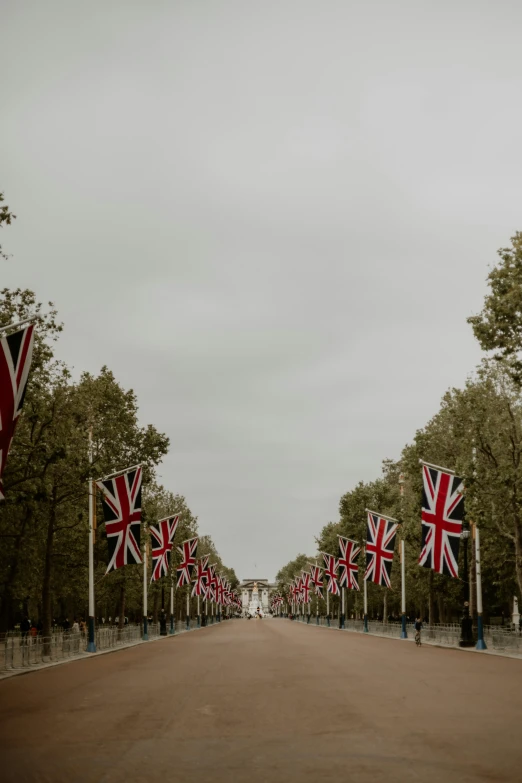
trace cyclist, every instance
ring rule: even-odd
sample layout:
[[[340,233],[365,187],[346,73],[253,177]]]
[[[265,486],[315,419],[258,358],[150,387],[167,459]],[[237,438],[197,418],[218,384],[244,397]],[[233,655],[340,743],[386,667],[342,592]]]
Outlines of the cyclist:
[[[421,645],[421,636],[422,622],[420,618],[421,617],[417,617],[415,621],[415,641],[418,647],[419,646]]]

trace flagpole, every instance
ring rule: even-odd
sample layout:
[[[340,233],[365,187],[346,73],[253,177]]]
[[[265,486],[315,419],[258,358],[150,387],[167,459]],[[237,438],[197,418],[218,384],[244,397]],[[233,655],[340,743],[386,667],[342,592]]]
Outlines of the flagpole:
[[[344,629],[345,625],[345,587],[341,587],[341,596],[342,604],[340,620],[339,627],[340,629]]]
[[[327,588],[327,602],[326,600],[327,605],[326,609],[327,615],[327,626],[330,627],[330,619],[329,600],[329,592]]]
[[[405,565],[405,542],[403,525],[401,525],[400,553],[401,567],[401,639],[407,639],[406,606],[406,588]],[[403,521],[403,505],[404,479],[403,473],[401,473],[398,480],[400,491],[401,524]]]
[[[147,569],[147,559],[148,554],[147,547],[147,540],[144,541],[143,556],[143,633],[142,638],[144,641],[148,640],[148,592]]]
[[[172,572],[171,574],[170,598],[170,635],[173,635],[175,633],[174,610],[174,578]]]
[[[197,627],[199,628],[201,624],[200,617],[200,597],[198,594],[197,599]]]
[[[484,639],[483,624],[483,612],[482,593],[481,572],[480,549],[480,538],[479,527],[475,525],[475,548],[476,570],[476,593],[477,615],[477,639],[476,650],[486,650],[487,646]]]
[[[406,609],[406,589],[405,566],[405,542],[404,538],[401,538],[400,543],[401,567],[401,639],[407,639]]]
[[[88,441],[88,453],[91,477],[88,482],[89,486],[89,575],[88,598],[89,609],[88,626],[88,637],[87,652],[93,653],[96,652],[95,634],[95,610],[94,587],[94,520],[95,498],[95,485],[92,476],[93,450],[92,441],[92,426],[89,430]]]
[[[187,587],[186,608],[186,630],[188,631],[190,628],[190,582]]]
[[[363,595],[364,603],[364,632],[368,634],[368,610],[367,587],[367,581],[365,578],[364,581]]]

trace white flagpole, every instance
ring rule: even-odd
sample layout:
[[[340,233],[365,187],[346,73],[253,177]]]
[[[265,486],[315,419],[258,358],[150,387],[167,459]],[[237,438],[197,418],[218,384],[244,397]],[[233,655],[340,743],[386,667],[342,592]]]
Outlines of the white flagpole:
[[[170,633],[171,635],[175,633],[174,605],[174,578],[172,572],[171,574],[170,600]]]
[[[407,639],[406,614],[406,589],[405,566],[405,542],[404,538],[401,538],[400,543],[401,567],[401,612],[402,616],[401,621],[402,625],[401,632],[401,639]]]
[[[488,649],[484,639],[483,626],[483,610],[482,595],[481,572],[480,549],[480,538],[479,527],[475,525],[475,545],[476,567],[476,592],[477,614],[477,639],[476,650],[483,650]]]
[[[94,586],[94,519],[95,497],[95,485],[92,476],[93,449],[92,442],[92,426],[89,430],[88,441],[88,452],[91,476],[88,483],[89,489],[89,574],[88,597],[89,612],[88,623],[88,637],[87,652],[96,652],[95,633],[95,609]]]
[[[368,580],[364,579],[364,589],[363,593],[364,603],[364,632],[368,634],[368,610],[367,587],[367,581]]]
[[[189,630],[190,628],[190,582],[187,588],[186,609],[186,629]]]
[[[330,619],[329,600],[329,592],[327,588],[326,593],[327,591],[326,607],[327,621],[327,625],[330,626]]]
[[[147,570],[147,543],[145,540],[143,550],[143,631],[142,640],[148,640],[148,593]]]
[[[341,612],[340,623],[339,625],[340,629],[344,629],[345,625],[345,588],[343,587],[341,588],[342,596],[342,607]]]
[[[200,597],[198,594],[197,599],[197,627],[200,627]]]

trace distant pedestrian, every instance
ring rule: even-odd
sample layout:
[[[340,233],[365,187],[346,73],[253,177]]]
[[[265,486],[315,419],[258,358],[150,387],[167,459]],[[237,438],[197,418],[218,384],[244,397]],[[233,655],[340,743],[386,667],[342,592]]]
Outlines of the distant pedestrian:
[[[37,627],[35,623],[32,623],[30,630],[30,636],[33,643],[34,643],[38,634],[38,632]]]
[[[70,629],[70,623],[67,617],[62,624],[62,628],[64,632],[68,632]]]
[[[80,628],[79,624],[76,619],[75,617],[73,623],[72,628],[72,632],[74,633],[78,633],[80,632]]]

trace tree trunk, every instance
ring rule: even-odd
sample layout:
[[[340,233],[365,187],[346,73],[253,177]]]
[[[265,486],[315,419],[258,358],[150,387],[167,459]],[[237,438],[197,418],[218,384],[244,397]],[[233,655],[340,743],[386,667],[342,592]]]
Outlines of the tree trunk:
[[[158,621],[158,612],[159,594],[157,589],[155,589],[153,599],[153,615],[152,620],[155,625]]]
[[[515,524],[515,559],[517,583],[518,583],[520,599],[522,600],[522,526],[519,524]]]
[[[52,561],[54,541],[54,534],[56,519],[56,487],[53,487],[53,493],[49,515],[47,530],[42,589],[42,637],[50,637],[52,632],[52,603],[51,592],[52,570],[53,565]]]
[[[443,599],[442,595],[439,594],[438,598],[437,598],[439,617],[439,622],[441,623],[445,623],[445,612]]]
[[[387,623],[388,610],[387,607],[387,600],[388,596],[387,591],[386,589],[384,593],[383,604],[383,624]]]

